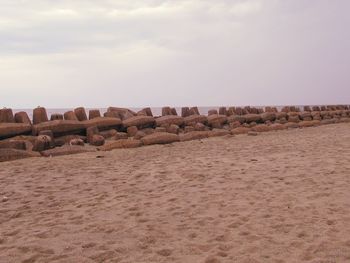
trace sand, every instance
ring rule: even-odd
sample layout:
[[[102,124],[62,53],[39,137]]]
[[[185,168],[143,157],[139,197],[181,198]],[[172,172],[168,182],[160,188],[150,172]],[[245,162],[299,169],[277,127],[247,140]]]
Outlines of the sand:
[[[62,157],[29,159],[0,164],[0,263],[22,262],[208,262],[350,262],[350,124],[335,124],[321,127],[264,133],[257,136],[231,136],[159,146],[150,146],[134,149],[82,154]]]

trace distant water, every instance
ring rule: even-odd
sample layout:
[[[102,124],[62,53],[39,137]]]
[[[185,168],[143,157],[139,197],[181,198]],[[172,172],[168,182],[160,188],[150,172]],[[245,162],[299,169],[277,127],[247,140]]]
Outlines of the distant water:
[[[67,108],[55,109],[47,108],[47,112],[49,119],[51,115],[52,114],[57,113],[61,114],[74,109]],[[212,109],[219,109],[219,106],[213,106],[211,107],[198,107],[199,112],[203,115],[207,115],[208,111]],[[25,111],[28,115],[30,119],[32,119],[33,113],[33,109],[13,109],[14,114],[15,113],[21,111]],[[162,111],[162,107],[151,107],[152,112],[154,116],[161,116]],[[103,117],[103,113],[107,111],[107,108],[85,108],[88,115],[88,111],[92,109],[99,109]],[[181,115],[181,107],[175,107],[177,111],[178,114]],[[143,108],[128,108],[136,112],[142,109]],[[277,106],[278,110],[281,110],[283,106]],[[252,106],[250,107],[263,108],[260,106]],[[301,107],[303,106],[298,106]]]

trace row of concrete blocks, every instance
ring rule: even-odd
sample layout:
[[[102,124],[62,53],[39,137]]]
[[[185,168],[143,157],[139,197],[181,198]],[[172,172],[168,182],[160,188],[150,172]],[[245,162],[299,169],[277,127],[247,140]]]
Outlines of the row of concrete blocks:
[[[247,106],[245,107],[221,107],[218,109],[213,109],[208,111],[208,115],[214,115],[216,114],[228,116],[238,115],[240,116],[250,114],[275,113],[279,113],[277,107],[271,107],[259,108]],[[56,113],[51,115],[50,120],[68,120],[87,121],[85,120],[101,117],[100,110],[94,109],[89,111],[88,116],[84,107],[79,107],[71,111],[68,111],[63,114]],[[107,111],[102,115],[105,117],[112,117],[119,118],[122,120],[135,116],[154,116],[150,108],[145,108],[140,111],[136,112],[129,109],[112,107],[109,107]],[[12,109],[5,108],[0,110],[0,123],[23,123],[32,124],[32,123],[26,112],[18,112],[14,115]],[[326,106],[303,106],[303,112],[318,112],[325,111],[348,110],[350,109],[348,105],[330,105]],[[38,107],[33,110],[33,125],[49,121],[46,109],[42,107]],[[181,112],[181,116],[186,117],[194,115],[200,115],[198,107],[182,107]],[[179,116],[175,108],[167,107],[162,107],[162,116],[169,116],[167,115]],[[295,106],[284,106],[281,111],[286,113],[293,112],[302,112],[300,108]]]

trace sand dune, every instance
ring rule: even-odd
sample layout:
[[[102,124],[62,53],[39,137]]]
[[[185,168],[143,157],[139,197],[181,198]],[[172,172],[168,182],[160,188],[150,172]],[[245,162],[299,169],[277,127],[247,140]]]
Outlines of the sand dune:
[[[350,262],[350,124],[338,124],[312,128],[263,133],[257,136],[240,135],[132,149],[49,158],[35,158],[0,164],[0,262],[204,262],[208,263],[225,262]]]

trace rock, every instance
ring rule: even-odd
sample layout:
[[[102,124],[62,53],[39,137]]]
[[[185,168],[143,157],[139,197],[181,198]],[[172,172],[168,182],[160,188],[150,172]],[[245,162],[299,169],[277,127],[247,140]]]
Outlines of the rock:
[[[0,139],[3,139],[13,137],[19,135],[24,135],[31,134],[32,128],[33,127],[29,124],[19,123],[0,123]]]
[[[15,160],[27,158],[36,157],[40,157],[40,154],[36,152],[20,150],[16,149],[11,149],[7,148],[1,149],[0,147],[0,162],[10,161]]]
[[[165,116],[172,115],[172,112],[170,107],[163,107],[162,110],[162,116]]]
[[[72,139],[71,141],[70,139],[69,145],[75,145],[84,146],[85,144],[83,140],[81,139]]]
[[[259,124],[252,128],[252,131],[261,132],[266,132],[270,131],[270,130],[269,126],[268,126],[264,124]]]
[[[74,111],[68,111],[64,113],[64,119],[67,120],[71,120],[78,121],[78,119]]]
[[[152,114],[151,108],[148,107],[141,110],[144,111],[146,114],[146,116],[150,116],[153,117],[153,112]]]
[[[315,124],[311,121],[302,121],[298,123],[300,128],[303,128],[315,126],[313,125]]]
[[[227,113],[228,116],[231,116],[236,114],[235,107],[229,107]]]
[[[99,150],[104,151],[110,151],[115,149],[130,148],[136,148],[142,146],[142,142],[140,140],[134,139],[120,139],[122,140],[115,141],[104,145],[98,148]]]
[[[251,130],[250,128],[242,127],[237,127],[239,128],[232,129],[231,132],[232,135],[246,134],[247,133]]]
[[[139,116],[147,116],[147,113],[143,110],[141,110],[136,113],[138,117]]]
[[[67,120],[56,120],[54,121],[50,121],[41,123],[33,126],[33,135],[38,135],[41,131],[46,130],[50,130],[54,133],[54,137],[58,137],[66,135],[83,133],[86,128],[83,122]]]
[[[23,111],[16,113],[14,119],[15,117],[15,122],[18,123],[22,123],[32,125],[32,123],[27,113]]]
[[[134,139],[139,140],[147,135],[145,132],[141,131],[136,131],[138,132],[134,135]]]
[[[263,122],[270,121],[272,122],[276,120],[276,114],[273,112],[267,112],[260,114],[260,115]]]
[[[89,110],[89,120],[93,120],[92,119],[101,117],[100,110],[96,109],[91,109],[93,110]]]
[[[276,123],[275,123],[273,124],[272,124],[269,126],[270,130],[275,130],[275,131],[279,130],[283,130],[287,128],[282,124]]]
[[[255,131],[250,131],[246,134],[249,136],[256,136],[259,134]]]
[[[214,115],[218,115],[218,111],[216,109],[212,109],[208,111],[208,116]]]
[[[96,134],[94,134],[89,142],[90,144],[91,145],[96,146],[100,146],[104,145],[105,141],[105,138],[103,136]]]
[[[199,107],[191,107],[189,111],[189,114],[192,115],[200,115],[198,108]]]
[[[312,111],[311,114],[313,120],[321,120],[322,119],[321,116],[320,112],[316,111]]]
[[[96,150],[89,147],[74,145],[65,145],[61,147],[57,147],[53,149],[48,150],[41,152],[41,155],[45,157],[48,157],[53,156],[51,157],[59,156],[76,154],[83,153],[92,152],[96,151]]]
[[[246,122],[249,123],[253,122],[260,123],[262,122],[262,118],[261,115],[257,114],[248,114],[244,115]]]
[[[190,115],[192,116],[185,117],[184,120],[184,125],[187,126],[193,125],[197,123],[199,123],[206,124],[208,121],[207,116],[201,115]]]
[[[302,120],[307,121],[311,121],[313,119],[312,116],[311,112],[309,111],[303,111],[305,112],[300,112],[299,114],[299,118]]]
[[[324,119],[331,119],[332,117],[329,111],[321,111],[320,114],[323,120]]]
[[[350,122],[350,118],[348,117],[342,117],[341,119],[340,117],[340,122],[347,123],[349,123]]]
[[[227,116],[223,115],[216,114],[208,116],[208,123],[211,127],[216,128],[221,128],[222,126],[223,125],[227,123]]]
[[[88,120],[86,112],[84,107],[77,107],[79,108],[75,108],[74,111],[74,112],[76,116],[79,121],[84,121]]]
[[[325,119],[321,120],[320,124],[323,125],[334,124],[335,122],[335,120],[333,119]]]
[[[292,129],[299,128],[299,127],[298,123],[294,122],[286,122],[288,123],[284,124],[285,128],[288,129]]]
[[[185,126],[184,129],[185,134],[186,133],[195,131],[195,128],[192,126]]]
[[[118,132],[116,132],[118,131],[114,129],[110,129],[110,130],[101,131],[98,133],[106,139],[111,138],[116,136]]]
[[[126,128],[133,126],[135,126],[139,129],[147,128],[151,128],[154,127],[155,123],[155,118],[151,116],[133,116],[123,121],[123,126]]]
[[[0,141],[0,149],[4,149],[6,148],[10,149],[25,150],[27,149],[26,144],[24,140],[3,140],[5,141]]]
[[[87,142],[90,143],[92,142],[94,134],[95,135],[99,135],[99,130],[97,126],[93,126],[88,128],[87,127],[86,132]]]
[[[39,136],[42,135],[43,135],[50,137],[53,141],[54,137],[53,132],[50,130],[44,130],[39,132]]]
[[[236,122],[231,122],[229,123],[229,127],[231,130],[236,128],[240,127],[241,123],[238,121],[234,121]]]
[[[162,133],[166,132],[166,128],[164,127],[156,127],[155,130],[155,132],[162,132]]]
[[[178,114],[175,108],[171,108],[171,111],[172,115],[177,116],[178,116]]]
[[[52,138],[46,135],[39,135],[35,141],[34,143],[33,150],[34,151],[41,152],[52,148],[53,142]]]
[[[311,121],[313,124],[313,126],[320,126],[321,125],[321,121],[319,120],[313,120]]]
[[[281,119],[287,119],[288,115],[286,112],[277,112],[276,114],[275,112],[276,118],[276,119],[280,120]]]
[[[202,123],[198,123],[200,122],[197,123],[193,126],[195,131],[205,131],[206,130],[206,126]]]
[[[233,115],[229,117],[228,116],[227,121],[228,123],[232,123],[239,122],[241,124],[245,123],[246,121],[245,117],[242,115]]]
[[[208,136],[211,137],[216,137],[229,135],[231,133],[227,130],[223,129],[218,129],[214,128],[212,131],[208,131]]]
[[[15,121],[13,114],[12,109],[4,108],[2,109],[0,109],[0,123],[14,123]]]
[[[179,129],[180,129],[178,125],[174,124],[171,124],[170,126],[166,128],[166,132],[176,134],[178,134]]]
[[[151,128],[145,128],[141,130],[143,132],[147,135],[155,133],[155,129]]]
[[[125,108],[110,107],[106,110],[109,112],[116,112],[119,116],[119,118],[123,121],[128,119],[137,115],[136,113],[130,110]],[[135,125],[130,125],[133,126]]]
[[[288,106],[284,106],[281,111],[281,112],[285,112],[286,113],[290,112],[290,107]]]
[[[129,137],[131,137],[135,136],[138,131],[138,128],[135,126],[131,126],[127,128],[127,132]]]
[[[320,111],[320,107],[318,106],[313,106],[312,109],[312,111]]]
[[[219,114],[222,115],[226,115],[227,116],[228,115],[227,108],[225,107],[220,107],[219,110]]]
[[[128,134],[123,132],[118,132],[114,137],[115,140],[126,139],[128,139]]]
[[[164,132],[159,132],[149,135],[147,135],[141,139],[141,140],[144,145],[161,144],[166,144],[176,142],[180,140],[179,136],[178,135]]]
[[[248,124],[250,128],[254,127],[258,124],[256,122],[252,122]],[[268,122],[268,121],[267,120],[267,122]]]
[[[303,109],[304,112],[311,112],[311,107],[309,106],[304,106]]]
[[[207,138],[209,137],[209,135],[208,131],[191,131],[180,135],[180,141],[186,141],[197,140]]]
[[[33,110],[33,123],[34,125],[46,122],[48,121],[48,118],[47,113],[45,108],[41,107],[38,107]]]
[[[120,119],[119,114],[116,112],[105,112],[103,115],[105,116],[103,117],[114,118]]]
[[[87,142],[87,140],[86,136],[76,135],[68,135],[64,136],[58,137],[54,139],[54,143],[56,147],[58,146],[62,146],[66,144],[71,144],[69,143],[73,140],[82,140],[83,142]]]
[[[50,119],[51,121],[58,120],[63,120],[63,115],[58,113],[54,113],[56,114],[52,114]]]
[[[288,115],[288,122],[294,122],[296,123],[300,121],[299,114],[296,112],[289,112]]]
[[[240,107],[236,107],[235,109],[235,113],[238,115],[243,115],[243,109]]]
[[[268,113],[274,112],[272,108],[273,107],[268,106],[266,107],[265,108],[265,112]]]
[[[97,117],[90,120],[80,122],[78,122],[83,124],[85,128],[96,126],[101,132],[102,130],[119,129],[122,125],[122,121],[118,118],[101,117]]]
[[[165,116],[157,118],[156,119],[156,124],[157,126],[168,125],[174,124],[180,126],[182,126],[184,123],[184,118],[183,118],[179,116],[175,116],[171,115],[172,116]]]
[[[190,116],[190,111],[189,107],[182,107],[181,110],[181,116],[184,118]]]

